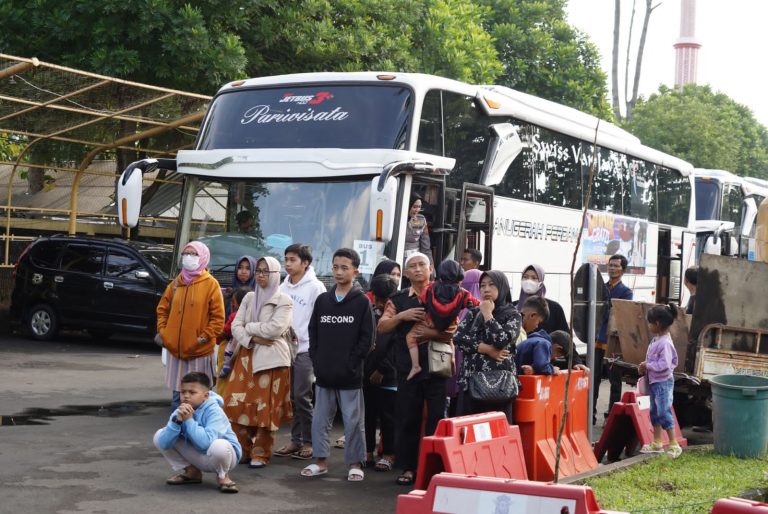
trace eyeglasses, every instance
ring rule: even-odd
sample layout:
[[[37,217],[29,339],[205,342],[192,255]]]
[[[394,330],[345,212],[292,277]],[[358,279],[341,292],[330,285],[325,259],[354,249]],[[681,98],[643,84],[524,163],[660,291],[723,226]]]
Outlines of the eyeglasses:
[[[271,273],[279,273],[279,271],[273,271],[266,269],[256,269],[255,271],[255,275],[268,275]]]

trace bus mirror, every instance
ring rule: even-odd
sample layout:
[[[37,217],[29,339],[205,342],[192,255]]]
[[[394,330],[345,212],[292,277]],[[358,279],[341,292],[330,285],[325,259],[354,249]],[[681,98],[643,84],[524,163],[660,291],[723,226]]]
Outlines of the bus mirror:
[[[516,128],[510,123],[490,124],[491,139],[487,150],[481,175],[480,184],[487,186],[491,186],[499,184],[505,175],[508,168],[521,152],[523,148],[523,145]]]
[[[707,254],[716,255],[721,255],[722,249],[722,237],[711,235],[707,237],[704,247],[703,252]]]
[[[757,206],[754,197],[746,197],[743,203],[741,225],[741,235],[748,238],[751,234],[753,225],[757,215]]]
[[[117,191],[118,222],[122,227],[129,228],[135,227],[138,222],[142,192],[142,179],[143,175],[142,170],[132,163],[122,174],[118,180]]]
[[[389,242],[393,235],[395,212],[397,197],[397,179],[393,177],[388,177],[379,191],[379,186],[380,178],[376,177],[371,181],[370,192],[369,214],[370,222],[370,239],[378,241]]]

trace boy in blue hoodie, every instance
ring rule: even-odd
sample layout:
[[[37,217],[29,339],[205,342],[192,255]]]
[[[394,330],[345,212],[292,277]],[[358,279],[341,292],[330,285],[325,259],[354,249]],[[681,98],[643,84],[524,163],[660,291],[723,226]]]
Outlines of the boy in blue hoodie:
[[[347,480],[360,482],[365,477],[360,464],[365,458],[363,393],[362,393],[364,361],[372,348],[375,334],[371,304],[354,280],[359,271],[360,257],[356,251],[342,247],[333,254],[332,267],[335,284],[332,290],[318,296],[309,323],[309,352],[316,378],[316,400],[312,426],[313,451],[318,463],[304,467],[301,476],[311,477],[326,474],[328,470],[327,459],[330,454],[329,435],[338,406],[342,413],[345,435],[345,462],[348,467]]]
[[[172,414],[166,426],[155,433],[153,440],[155,445],[177,473],[165,482],[170,485],[198,484],[202,482],[202,472],[215,472],[218,478],[219,490],[223,493],[238,493],[237,485],[227,475],[238,463],[242,454],[241,447],[222,408],[224,400],[210,389],[211,384],[208,376],[200,372],[191,372],[182,377],[180,389],[181,404]]]
[[[558,373],[559,369],[551,364],[552,348],[552,339],[544,329],[539,328],[541,324],[545,322],[549,315],[549,310],[546,299],[540,296],[532,296],[527,298],[521,310],[522,316],[522,325],[528,337],[516,347],[515,362],[519,374],[531,374],[550,375]]]

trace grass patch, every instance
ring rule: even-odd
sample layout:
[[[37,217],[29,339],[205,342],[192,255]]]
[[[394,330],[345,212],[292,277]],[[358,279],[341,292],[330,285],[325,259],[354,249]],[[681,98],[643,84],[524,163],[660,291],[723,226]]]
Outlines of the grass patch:
[[[768,485],[768,459],[742,459],[717,454],[711,449],[705,450],[685,451],[678,459],[673,460],[664,454],[632,467],[607,475],[586,480],[584,484],[590,486],[603,509],[626,511],[650,511],[664,509],[668,512],[709,513],[714,502],[721,498],[740,495],[749,489],[762,488]]]

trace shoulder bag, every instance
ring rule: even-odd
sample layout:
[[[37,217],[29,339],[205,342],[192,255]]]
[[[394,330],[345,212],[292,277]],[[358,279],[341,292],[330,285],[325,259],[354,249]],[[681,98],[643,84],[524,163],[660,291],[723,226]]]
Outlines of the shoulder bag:
[[[474,400],[489,403],[505,403],[515,398],[518,393],[518,383],[516,375],[511,370],[491,370],[476,372],[470,376],[468,386],[470,397]]]
[[[453,376],[453,360],[454,350],[452,344],[433,340],[427,341],[428,347],[428,370],[431,375],[445,378],[449,378]]]

